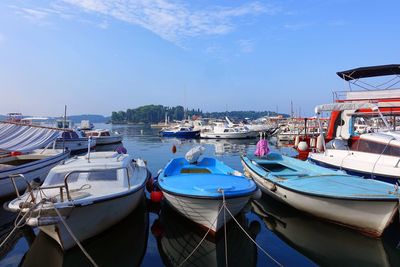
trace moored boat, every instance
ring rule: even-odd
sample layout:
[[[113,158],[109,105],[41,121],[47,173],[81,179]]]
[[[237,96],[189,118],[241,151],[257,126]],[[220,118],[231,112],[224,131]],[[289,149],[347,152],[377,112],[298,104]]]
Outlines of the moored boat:
[[[0,198],[4,198],[15,194],[15,188],[19,191],[25,190],[29,183],[33,180],[37,183],[41,183],[48,173],[50,169],[69,157],[69,152],[61,150],[46,148],[59,136],[59,131],[55,129],[25,125],[18,123],[0,123]],[[20,175],[24,179],[16,177]],[[10,178],[14,176],[14,181]],[[40,147],[47,147],[43,149]]]
[[[248,179],[218,160],[205,157],[200,161],[190,162],[184,158],[178,158],[171,160],[159,175],[158,184],[165,198],[170,205],[185,217],[209,229],[213,232],[217,232],[231,217],[226,215],[226,222],[221,209],[224,197],[228,208],[234,216],[240,212],[248,201],[257,190],[257,188],[253,181]]]
[[[75,157],[52,169],[46,178],[42,186],[33,188],[21,196],[11,201],[7,206],[9,210],[24,214],[29,213],[25,223],[33,227],[37,226],[45,233],[57,241],[63,250],[67,250],[75,245],[75,241],[68,231],[66,224],[80,242],[101,232],[119,221],[133,211],[143,197],[145,184],[149,173],[143,160],[134,160],[128,155],[115,152],[94,152],[80,157]]]
[[[274,153],[261,158],[250,158],[246,156],[242,156],[241,160],[247,174],[251,176],[264,193],[299,210],[303,211],[320,218],[355,229],[368,235],[379,237],[391,222],[393,217],[397,211],[399,194],[397,190],[390,184],[370,179],[362,179],[318,166]]]
[[[84,132],[86,138],[87,137],[92,137],[95,141],[96,139],[96,145],[102,145],[113,144],[122,142],[122,134],[115,132],[110,132],[110,130],[106,129],[95,129],[97,130],[93,130]]]
[[[194,130],[190,127],[183,127],[177,126],[175,127],[162,129],[159,134],[163,137],[172,137],[189,139],[194,138],[199,138],[200,136],[200,131],[198,130]]]

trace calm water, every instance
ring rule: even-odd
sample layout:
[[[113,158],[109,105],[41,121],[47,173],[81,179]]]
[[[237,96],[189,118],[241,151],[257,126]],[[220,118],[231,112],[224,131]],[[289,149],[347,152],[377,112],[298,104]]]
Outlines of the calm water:
[[[237,218],[241,225],[261,246],[265,250],[284,266],[400,266],[400,249],[396,248],[400,238],[400,227],[398,223],[392,225],[386,232],[382,239],[373,239],[338,226],[316,220],[263,196],[260,200],[251,202]],[[141,205],[128,217],[102,234],[83,243],[89,253],[100,266],[176,266],[184,260],[203,237],[204,232],[190,222],[180,216],[166,205],[155,205],[144,199]],[[162,139],[157,136],[157,130],[153,130],[145,125],[141,126],[95,125],[104,128],[110,127],[124,134],[124,145],[133,156],[147,160],[150,171],[155,175],[172,157],[183,156],[192,147],[201,143],[206,149],[206,155],[215,156],[237,170],[242,170],[239,158],[239,154],[254,152],[256,140],[217,141]],[[0,266],[89,266],[79,249],[75,248],[66,253],[62,252],[54,241],[38,231],[24,226],[18,230],[9,245],[0,249]],[[228,258],[229,266],[277,266],[248,239],[236,224],[231,222],[227,225],[228,239]],[[225,256],[224,240],[223,236],[218,235],[214,238],[207,238],[187,262],[189,266],[224,266]],[[14,215],[1,210],[0,215],[0,236],[5,236],[12,229]],[[175,144],[178,152],[173,156],[171,149]],[[103,150],[113,150],[115,146],[97,148]]]

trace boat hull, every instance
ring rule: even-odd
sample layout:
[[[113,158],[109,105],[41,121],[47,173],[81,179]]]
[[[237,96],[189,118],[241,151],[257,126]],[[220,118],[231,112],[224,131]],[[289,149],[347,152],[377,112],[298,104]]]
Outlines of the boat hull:
[[[163,194],[168,203],[178,212],[190,220],[216,233],[224,224],[224,212],[222,211],[217,215],[223,204],[223,200],[221,199],[198,198],[181,196],[176,195],[163,191]],[[243,197],[238,197],[226,199],[226,204],[228,208],[234,216],[242,210],[249,200],[251,196],[241,196]],[[226,223],[232,218],[226,210]]]
[[[372,174],[370,172],[366,172],[361,170],[357,170],[350,168],[346,166],[342,166],[342,167],[313,158],[308,157],[308,160],[313,163],[319,166],[335,170],[342,170],[346,172],[347,174],[352,175],[358,176],[365,179],[373,179],[381,181],[388,183],[395,184],[398,180],[400,176],[400,175],[396,175],[396,174],[392,176],[384,175],[376,173]],[[394,171],[398,171],[395,168]]]
[[[253,132],[234,133],[219,133],[205,132],[200,134],[201,138],[208,139],[246,139],[255,138],[258,134],[259,133]]]
[[[159,134],[163,137],[168,137],[183,138],[187,139],[198,138],[200,137],[200,131],[182,132],[175,132],[163,131]]]
[[[251,176],[255,182],[264,193],[279,201],[319,218],[355,229],[367,235],[375,237],[380,237],[385,229],[391,222],[397,211],[398,205],[398,200],[368,200],[356,199],[334,198],[318,196],[299,192],[288,189],[270,181],[261,176],[254,171],[242,160],[243,165],[247,174]]]
[[[144,185],[139,189],[130,194],[124,196],[103,201],[92,204],[70,208],[65,208],[69,210],[60,210],[61,214],[67,214],[66,222],[76,237],[81,242],[102,232],[122,219],[132,212],[138,205],[144,196]],[[75,242],[62,223],[62,222],[52,225],[40,226],[40,229],[45,233],[58,242],[63,250],[67,250],[75,246]]]
[[[66,139],[64,145],[64,140],[60,139],[59,138],[56,142],[55,148],[58,149],[63,149],[63,148],[67,149],[72,152],[74,152],[83,151],[88,149],[88,139],[86,138],[81,138],[77,139],[69,139],[71,140]],[[96,141],[97,140],[93,139],[91,141],[91,148],[95,147],[96,145]]]
[[[96,145],[104,145],[118,143],[122,142],[122,135],[120,136],[110,136],[98,137],[94,137],[94,138],[96,141]]]
[[[69,153],[67,152],[57,154],[53,156],[39,160],[0,171],[0,198],[4,198],[14,196],[16,192],[15,191],[12,181],[9,177],[9,175],[13,175],[20,174],[24,175],[25,179],[29,182],[38,177],[42,183],[48,173],[51,169],[62,161],[69,157]],[[27,185],[23,179],[18,178],[15,180],[18,191],[22,191],[26,189]]]

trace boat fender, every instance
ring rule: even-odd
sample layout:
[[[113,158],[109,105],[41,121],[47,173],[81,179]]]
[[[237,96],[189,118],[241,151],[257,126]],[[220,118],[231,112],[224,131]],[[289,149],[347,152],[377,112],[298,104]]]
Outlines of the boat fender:
[[[161,223],[159,219],[156,219],[152,225],[151,227],[151,231],[154,237],[155,236],[157,238],[162,236],[164,231]]]
[[[262,193],[260,189],[258,189],[253,193],[252,198],[253,199],[261,199],[262,195]]]
[[[163,195],[161,191],[152,191],[150,195],[150,198],[152,202],[156,203],[160,203],[162,201],[163,197]]]
[[[306,142],[304,141],[300,141],[302,142],[299,142],[297,147],[299,151],[306,151],[308,148],[308,146]]]
[[[321,138],[323,138],[320,134],[317,138],[317,143],[316,145],[317,151],[323,151],[323,139]]]
[[[300,142],[300,137],[298,134],[295,138],[294,147],[298,147],[298,146]]]
[[[116,148],[116,152],[119,154],[127,154],[127,150],[124,146],[120,146]]]
[[[312,148],[316,147],[316,138],[312,137],[311,139],[310,137],[310,147]]]
[[[12,151],[11,154],[11,156],[18,156],[22,155],[22,152],[18,151]]]

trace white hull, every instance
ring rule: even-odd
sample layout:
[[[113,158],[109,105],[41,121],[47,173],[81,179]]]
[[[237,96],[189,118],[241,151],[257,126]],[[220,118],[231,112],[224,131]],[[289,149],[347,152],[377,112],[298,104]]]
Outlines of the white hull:
[[[199,134],[201,138],[210,139],[244,139],[256,137],[257,133],[250,132],[246,132],[228,133],[217,133],[207,132],[203,132]]]
[[[327,149],[326,153],[310,153],[309,156],[312,160],[333,166],[339,169],[345,169],[361,173],[365,173],[365,178],[374,178],[374,176],[380,176],[391,177],[394,179],[400,178],[400,158],[393,156],[362,152],[356,151],[352,151],[331,149]]]
[[[174,195],[163,192],[163,194],[167,201],[173,208],[186,217],[192,221],[205,227],[211,229],[211,231],[216,232],[224,225],[224,214],[222,210],[217,219],[217,215],[222,205],[222,199],[214,199],[194,198],[179,196]],[[247,196],[243,197],[233,198],[226,199],[227,205],[229,209],[234,216],[238,214],[244,207],[247,203],[251,196]],[[232,218],[226,210],[226,223]]]
[[[349,199],[329,198],[321,197],[307,194],[303,194],[283,188],[268,181],[264,178],[260,176],[249,168],[243,163],[246,172],[252,177],[255,182],[263,192],[277,200],[285,203],[297,209],[305,212],[317,217],[358,230],[364,233],[372,236],[379,237],[390,223],[397,210],[398,205],[398,201],[394,200],[390,201],[368,200],[370,201]]]
[[[141,189],[131,194],[118,198],[78,207],[68,208],[69,214],[67,215],[66,222],[74,234],[81,242],[100,233],[111,226],[115,224],[133,211],[141,200],[144,195],[144,186]],[[40,226],[40,229],[59,243],[65,251],[77,244],[75,242],[67,231],[63,224],[60,222],[54,225]],[[60,210],[61,214],[65,214],[65,211]]]
[[[39,178],[41,182],[44,180],[48,173],[54,166],[58,165],[61,161],[66,159],[69,157],[69,153],[61,153],[61,150],[60,153],[37,161],[13,167],[9,169],[1,170],[0,173],[0,198],[3,198],[15,195],[15,190],[9,175],[13,175],[20,174],[24,175],[26,180],[29,182],[36,178]],[[27,186],[26,182],[21,178],[16,178],[15,182],[19,191],[25,190]],[[25,155],[28,157],[30,155]]]
[[[64,146],[64,141],[59,139],[56,142],[55,148],[58,149],[63,149],[65,146],[65,149],[67,149],[72,152],[86,150],[88,149],[88,142],[87,138],[83,138],[80,140],[65,140],[65,144]],[[96,141],[97,140],[93,139],[91,141],[91,148],[92,148],[96,146]]]
[[[122,142],[122,135],[117,135],[119,136],[107,136],[93,137],[94,140],[96,140],[96,145],[102,145],[118,143]]]

